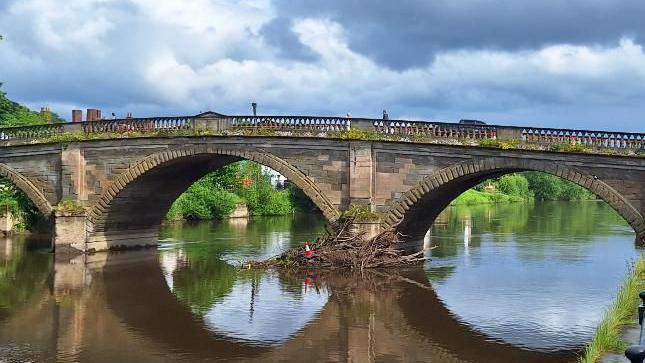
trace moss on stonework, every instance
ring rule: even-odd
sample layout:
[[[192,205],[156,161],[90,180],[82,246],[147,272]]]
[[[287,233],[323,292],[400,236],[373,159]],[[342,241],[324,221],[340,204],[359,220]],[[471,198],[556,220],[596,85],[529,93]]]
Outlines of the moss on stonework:
[[[219,136],[279,137],[301,137],[367,141],[402,142],[426,144],[470,146],[492,148],[507,150],[520,150],[543,151],[620,156],[645,157],[645,149],[635,149],[593,148],[584,144],[566,142],[551,144],[533,143],[510,139],[473,139],[439,138],[421,133],[405,135],[388,134],[365,130],[355,129],[336,131],[310,130],[285,130],[257,127],[242,126],[220,131],[205,128],[173,130],[137,130],[114,132],[66,132],[45,136],[31,140],[23,140],[27,143],[57,143],[66,144],[83,141],[154,137],[186,137]]]
[[[62,199],[54,208],[55,213],[64,216],[80,216],[85,215],[86,209],[76,201],[71,199]]]
[[[375,222],[380,220],[380,216],[376,213],[373,212],[366,206],[354,204],[350,204],[347,210],[346,210],[341,214],[341,218],[350,218],[358,222]]]

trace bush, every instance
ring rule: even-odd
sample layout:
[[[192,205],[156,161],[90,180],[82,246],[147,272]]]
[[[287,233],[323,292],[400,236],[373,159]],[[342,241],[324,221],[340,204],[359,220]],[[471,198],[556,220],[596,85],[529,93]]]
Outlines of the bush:
[[[211,188],[207,181],[202,179],[195,183],[174,202],[167,214],[166,218],[170,220],[189,219],[197,220],[216,219],[221,219],[226,217],[231,214],[238,204],[244,202],[241,198],[235,194],[224,190]]]
[[[205,176],[194,184],[175,201],[167,214],[166,219],[170,220],[189,219],[219,219],[228,217],[238,204],[246,203],[251,215],[261,216],[274,215],[287,215],[294,211],[294,197],[290,188],[286,190],[278,190],[271,183],[269,176],[264,173],[260,164],[249,161],[243,161],[226,166]]]
[[[536,199],[541,200],[586,200],[595,198],[594,194],[583,187],[556,176],[539,172],[528,172],[523,174],[525,174],[528,181],[530,190],[532,190]]]
[[[294,210],[288,190],[277,190],[271,183],[269,176],[263,172],[260,164],[248,161],[240,162],[241,187],[234,191],[246,201],[251,214],[259,216],[266,215],[284,215],[292,213]]]
[[[529,182],[523,174],[515,173],[505,175],[499,178],[496,183],[496,190],[502,193],[507,195],[519,197],[523,199],[529,199],[533,196],[529,188]]]

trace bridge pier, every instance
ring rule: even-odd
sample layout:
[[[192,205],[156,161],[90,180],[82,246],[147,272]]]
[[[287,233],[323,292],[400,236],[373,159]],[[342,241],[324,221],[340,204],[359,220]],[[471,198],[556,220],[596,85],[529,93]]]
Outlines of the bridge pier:
[[[54,229],[52,245],[53,249],[57,252],[64,251],[72,252],[76,251],[81,252],[87,252],[86,244],[87,240],[87,229],[86,216],[83,214],[72,214],[56,211],[54,214]]]
[[[349,146],[349,203],[366,207],[373,212],[375,211],[374,200],[374,170],[372,142],[352,141]]]

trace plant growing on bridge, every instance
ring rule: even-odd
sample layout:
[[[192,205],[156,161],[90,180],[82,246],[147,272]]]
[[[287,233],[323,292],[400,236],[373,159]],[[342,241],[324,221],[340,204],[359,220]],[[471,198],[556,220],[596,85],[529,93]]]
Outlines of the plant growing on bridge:
[[[374,222],[380,220],[380,216],[377,213],[373,212],[366,206],[355,204],[352,203],[341,215],[341,218],[350,218],[358,222]]]
[[[479,146],[486,147],[497,148],[505,150],[510,149],[514,149],[519,148],[520,144],[520,140],[488,139],[480,139],[479,142]]]
[[[585,145],[576,143],[570,143],[567,142],[563,143],[558,143],[550,145],[549,148],[550,151],[562,152],[583,153],[593,153],[593,149]],[[611,150],[607,150],[608,153]]]
[[[386,134],[383,134],[372,131],[368,131],[359,129],[349,129],[351,130],[335,131],[327,133],[327,137],[333,138],[351,140],[374,141],[385,140],[389,139]]]
[[[55,213],[65,216],[80,216],[84,215],[86,211],[84,207],[76,201],[71,199],[63,199],[54,207]]]

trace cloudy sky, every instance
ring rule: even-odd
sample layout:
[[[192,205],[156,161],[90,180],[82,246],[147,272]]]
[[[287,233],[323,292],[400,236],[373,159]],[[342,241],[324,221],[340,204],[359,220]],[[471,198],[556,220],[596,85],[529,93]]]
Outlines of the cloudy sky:
[[[67,119],[72,108],[97,107],[108,113],[144,115],[194,114],[206,110],[232,114],[250,114],[250,101],[258,102],[261,114],[312,114],[378,117],[385,107],[393,118],[445,120],[476,118],[490,123],[596,129],[614,129],[645,132],[645,0],[372,0],[368,1],[344,0],[0,0],[0,33],[6,38],[0,44],[0,80],[9,96],[36,109],[45,103]]]

